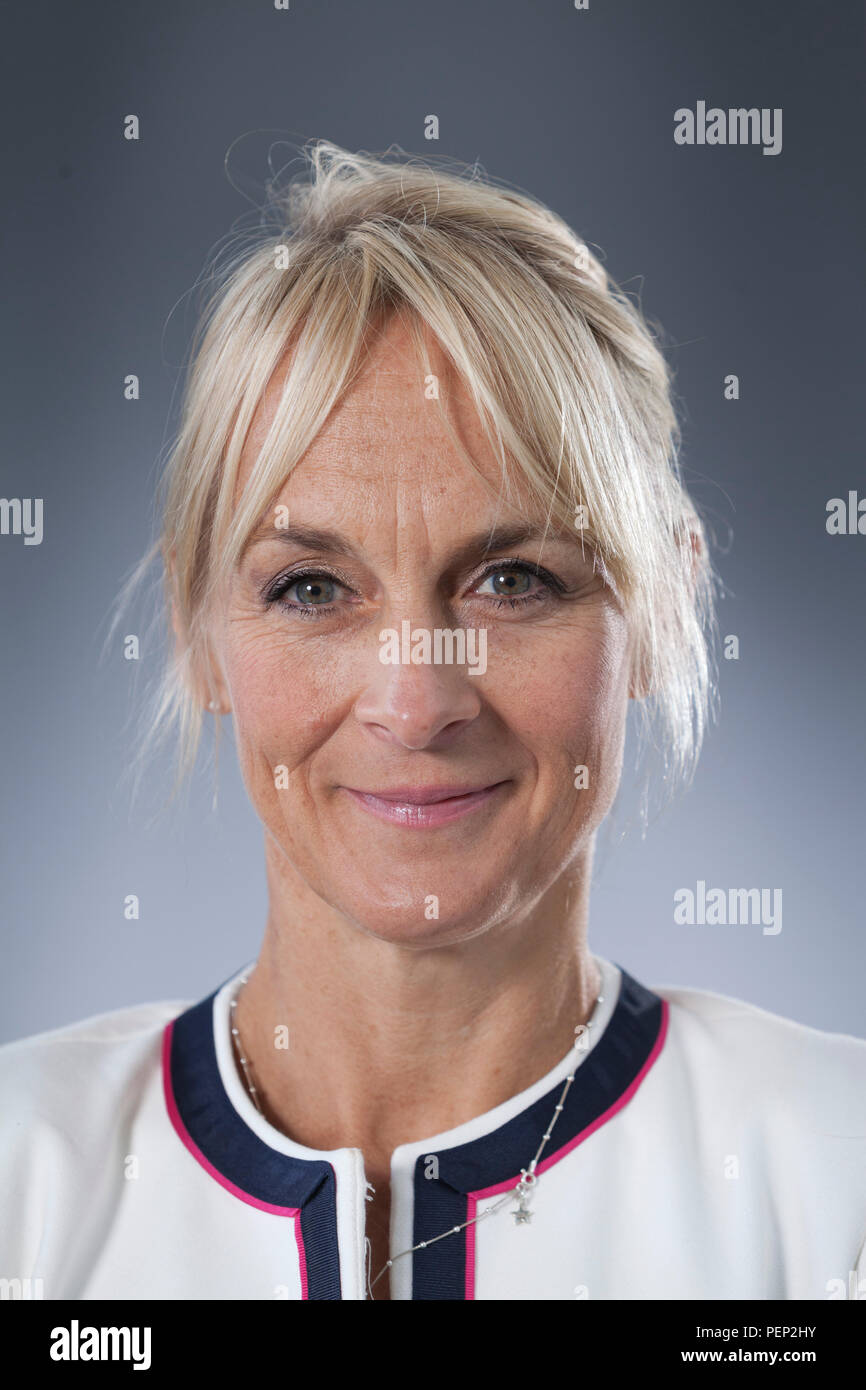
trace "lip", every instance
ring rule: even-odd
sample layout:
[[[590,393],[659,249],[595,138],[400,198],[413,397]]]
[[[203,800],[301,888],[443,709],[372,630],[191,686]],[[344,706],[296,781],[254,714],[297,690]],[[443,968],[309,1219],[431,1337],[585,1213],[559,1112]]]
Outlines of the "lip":
[[[507,784],[505,780],[492,784],[468,786],[401,787],[372,792],[347,787],[343,788],[362,808],[382,820],[407,827],[424,828],[442,825],[458,819],[487,804]]]

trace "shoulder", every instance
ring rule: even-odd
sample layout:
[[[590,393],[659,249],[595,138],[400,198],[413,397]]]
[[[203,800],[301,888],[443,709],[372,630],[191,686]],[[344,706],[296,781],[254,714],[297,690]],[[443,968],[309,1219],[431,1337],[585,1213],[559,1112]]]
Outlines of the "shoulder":
[[[134,1006],[106,1013],[0,1046],[0,1141],[46,1125],[71,1134],[80,1129],[84,1116],[111,1112],[122,1092],[127,1097],[144,1084],[153,1064],[158,1062],[161,1037],[165,1025],[188,1005],[183,1001],[168,1001]]]
[[[0,1181],[5,1197],[0,1225],[0,1272],[45,1279],[48,1287],[63,1287],[64,1274],[83,1258],[94,1229],[108,1230],[124,1184],[124,1159],[149,1132],[148,1116],[161,1083],[161,1039],[166,1024],[185,1008],[183,1001],[135,1005],[0,1046]]]
[[[866,1136],[866,1041],[847,1034],[821,1030],[774,1013],[751,1003],[700,989],[659,986],[653,990],[669,1005],[669,1043],[680,1066],[711,1095],[725,1089],[737,1095],[744,1110],[757,1103],[778,1118],[785,1114],[833,1133]]]

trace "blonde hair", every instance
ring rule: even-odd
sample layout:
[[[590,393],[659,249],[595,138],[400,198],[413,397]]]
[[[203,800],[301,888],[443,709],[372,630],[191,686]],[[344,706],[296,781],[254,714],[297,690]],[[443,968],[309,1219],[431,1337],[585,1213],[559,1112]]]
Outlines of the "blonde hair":
[[[430,329],[464,381],[500,463],[502,492],[508,497],[515,471],[558,523],[573,526],[578,506],[584,508],[582,535],[618,592],[630,619],[635,664],[649,692],[640,705],[646,724],[660,722],[666,779],[689,778],[697,759],[714,690],[706,632],[713,622],[713,577],[701,524],[681,481],[669,368],[639,308],[612,282],[597,257],[559,217],[528,195],[494,183],[475,166],[441,165],[388,151],[376,157],[319,140],[304,148],[306,167],[281,189],[273,184],[253,238],[207,277],[210,290],[194,337],[180,425],[162,486],[162,532],[142,566],[159,553],[180,639],[158,694],[149,733],[179,729],[179,780],[194,764],[207,696],[200,673],[209,670],[208,620],[216,590],[238,561],[251,534],[362,364],[370,334],[396,310],[408,310],[420,358],[430,372],[421,324]],[[290,344],[294,350],[279,405],[237,508],[235,494],[241,453],[263,391]]]

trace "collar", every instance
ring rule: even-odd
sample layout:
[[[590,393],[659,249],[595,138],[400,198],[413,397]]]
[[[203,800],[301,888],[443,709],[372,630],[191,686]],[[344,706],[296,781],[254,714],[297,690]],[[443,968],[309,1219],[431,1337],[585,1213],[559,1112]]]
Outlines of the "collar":
[[[411,1188],[412,1200],[395,1205],[392,1229],[395,1249],[405,1250],[456,1226],[465,1228],[394,1265],[397,1296],[437,1300],[473,1298],[475,1253],[473,1217],[479,1201],[510,1190],[537,1150],[569,1073],[575,1076],[536,1171],[540,1175],[614,1117],[631,1099],[661,1051],[667,1029],[667,1003],[616,965],[594,957],[601,974],[603,997],[586,1052],[572,1051],[539,1081],[498,1107],[450,1131],[396,1149],[392,1158],[392,1198],[401,1182]],[[234,1065],[228,1004],[247,965],[201,1002],[188,1009],[166,1027],[163,1042],[163,1078],[167,1110],[178,1136],[209,1175],[237,1198],[271,1214],[295,1221],[304,1298],[342,1298],[336,1200],[337,1177],[349,1175],[351,1162],[362,1160],[358,1150],[317,1151],[298,1144],[271,1126],[251,1102]],[[437,1174],[431,1181],[429,1157],[436,1156]]]

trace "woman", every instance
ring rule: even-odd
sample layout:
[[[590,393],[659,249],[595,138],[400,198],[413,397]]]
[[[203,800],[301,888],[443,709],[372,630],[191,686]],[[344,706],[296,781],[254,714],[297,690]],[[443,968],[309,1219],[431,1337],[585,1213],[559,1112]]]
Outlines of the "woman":
[[[416,162],[355,156],[323,142],[310,152],[311,176],[275,205],[286,221],[230,267],[205,312],[167,482],[161,550],[176,642],[158,722],[180,727],[183,768],[191,766],[204,712],[231,716],[246,788],[264,829],[269,908],[259,957],[200,1003],[134,1007],[3,1048],[5,1210],[1,1274],[41,1280],[45,1298],[442,1299],[822,1298],[863,1261],[866,1043],[805,1028],[746,1004],[695,990],[651,990],[590,950],[587,926],[594,837],[618,790],[629,701],[659,721],[670,777],[687,778],[699,750],[710,694],[711,571],[700,523],[679,479],[667,367],[642,317],[560,219],[526,196]]]

